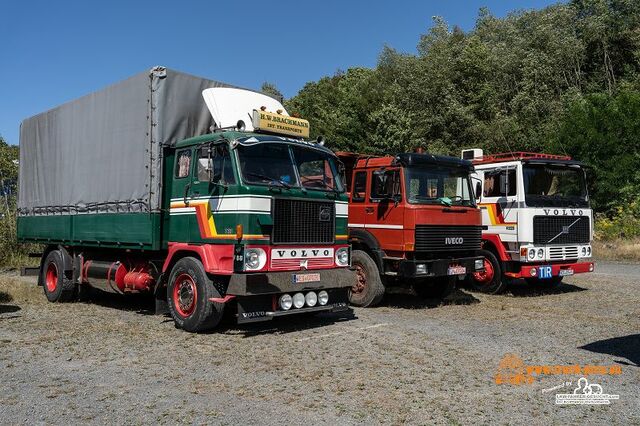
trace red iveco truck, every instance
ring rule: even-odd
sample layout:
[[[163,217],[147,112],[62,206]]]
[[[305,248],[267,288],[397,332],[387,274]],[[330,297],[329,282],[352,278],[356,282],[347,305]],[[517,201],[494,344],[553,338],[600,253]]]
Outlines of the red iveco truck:
[[[374,157],[339,151],[337,156],[344,162],[349,196],[349,240],[353,248],[351,260],[357,274],[357,280],[351,288],[350,302],[357,306],[372,306],[382,301],[386,285],[410,283],[416,293],[424,297],[442,298],[454,289],[456,280],[471,273],[483,271],[483,259],[479,254],[482,230],[481,216],[473,195],[470,177],[473,167],[471,162],[457,158],[418,153],[403,153],[393,156]]]

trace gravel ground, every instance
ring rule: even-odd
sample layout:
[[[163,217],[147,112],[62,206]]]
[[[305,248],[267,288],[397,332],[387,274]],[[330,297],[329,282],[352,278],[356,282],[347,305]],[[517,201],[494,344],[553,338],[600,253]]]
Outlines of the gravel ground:
[[[176,330],[170,318],[151,315],[147,300],[97,297],[91,303],[49,304],[33,280],[5,274],[0,280],[0,423],[103,423],[330,424],[434,424],[539,424],[543,423],[640,424],[640,295],[637,287],[640,265],[600,264],[597,273],[571,277],[558,290],[543,290],[520,285],[504,296],[488,296],[460,291],[451,303],[438,306],[403,292],[387,295],[382,307],[355,310],[355,318],[320,316],[248,326],[227,325],[214,334],[196,335]],[[501,359],[508,353],[516,354],[527,365],[613,365],[621,367],[621,374],[588,376],[590,382],[602,385],[604,393],[620,395],[610,405],[556,406],[555,393],[571,392],[574,386],[542,392],[565,382],[575,384],[580,375],[537,377],[531,384],[496,384],[495,379]]]

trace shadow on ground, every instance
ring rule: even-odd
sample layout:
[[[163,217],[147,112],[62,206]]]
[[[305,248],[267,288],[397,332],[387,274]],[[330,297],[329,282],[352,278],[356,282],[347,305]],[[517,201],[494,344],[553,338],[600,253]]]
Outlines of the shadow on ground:
[[[577,292],[584,291],[588,289],[571,284],[563,283],[556,287],[543,286],[543,284],[537,285],[528,284],[523,281],[519,281],[511,285],[505,294],[515,297],[539,297],[549,295],[553,295]]]
[[[0,314],[8,313],[12,313],[22,310],[18,305],[4,304],[13,301],[13,297],[9,294],[0,290]]]
[[[468,305],[481,302],[480,300],[467,292],[458,288],[454,290],[451,294],[444,298],[440,299],[433,299],[423,298],[417,295],[412,290],[401,288],[396,289],[391,289],[385,296],[382,302],[379,306],[391,307],[396,308],[414,309],[435,308],[440,306],[453,305]]]
[[[155,315],[155,302],[152,295],[148,294],[134,294],[122,295],[105,292],[93,289],[87,286],[83,286],[81,290],[82,292],[79,298],[80,302],[94,304],[102,307],[128,311],[134,311],[142,315]]]
[[[640,333],[631,335],[602,340],[590,343],[578,348],[597,353],[607,354],[618,357],[626,358],[629,362],[621,360],[616,360],[616,362],[625,365],[640,367]]]
[[[285,334],[324,327],[338,323],[351,321],[358,318],[353,312],[346,312],[342,313],[335,313],[307,314],[297,315],[286,317],[275,318],[269,321],[252,324],[246,324],[240,325],[236,324],[231,321],[227,322],[219,328],[212,331],[212,333],[231,334],[238,334],[245,338],[268,334]]]

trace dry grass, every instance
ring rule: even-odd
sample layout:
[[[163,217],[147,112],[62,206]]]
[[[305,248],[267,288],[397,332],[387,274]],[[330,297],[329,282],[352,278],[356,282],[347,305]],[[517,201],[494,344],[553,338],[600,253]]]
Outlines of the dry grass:
[[[595,256],[598,259],[616,261],[640,261],[640,239],[634,239],[598,240],[593,241],[593,248]]]
[[[0,303],[5,303],[12,302],[20,304],[21,303],[28,302],[31,304],[37,304],[44,303],[46,299],[44,297],[42,288],[33,284],[34,279],[26,280],[20,277],[16,274],[15,276],[4,276],[0,277]]]

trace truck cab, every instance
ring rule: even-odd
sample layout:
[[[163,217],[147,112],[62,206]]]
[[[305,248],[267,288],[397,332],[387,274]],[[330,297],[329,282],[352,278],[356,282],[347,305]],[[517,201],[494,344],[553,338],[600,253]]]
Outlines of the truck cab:
[[[566,156],[523,152],[489,155],[484,155],[481,149],[463,151],[463,157],[472,161],[475,167],[474,178],[478,202],[482,210],[482,218],[485,229],[482,236],[486,272],[473,275],[472,284],[477,290],[489,293],[503,292],[513,279],[523,279],[532,284],[551,286],[559,285],[564,276],[593,271],[595,266],[592,260],[593,216],[586,184],[585,165]]]
[[[347,239],[347,202],[335,155],[323,146],[293,138],[260,133],[223,131],[182,141],[166,152],[165,183],[167,190],[164,236],[169,252],[164,270],[171,272],[167,281],[169,306],[176,319],[188,318],[197,302],[198,292],[195,280],[188,278],[188,272],[176,268],[176,258],[198,252],[206,274],[216,278],[217,293],[214,303],[236,299],[239,323],[257,321],[294,313],[347,309],[347,290],[344,283],[349,281],[349,247]],[[186,279],[178,279],[181,273]]]
[[[360,306],[371,306],[381,301],[385,291],[385,286],[409,283],[418,294],[427,297],[443,297],[453,290],[456,280],[470,273],[483,270],[483,261],[477,252],[480,248],[482,230],[480,213],[473,194],[470,177],[473,167],[469,161],[448,157],[417,153],[402,153],[395,156],[375,157],[342,152],[337,154],[346,166],[349,192],[349,240],[353,246],[352,262],[357,274],[357,280],[351,288],[350,303]]]

